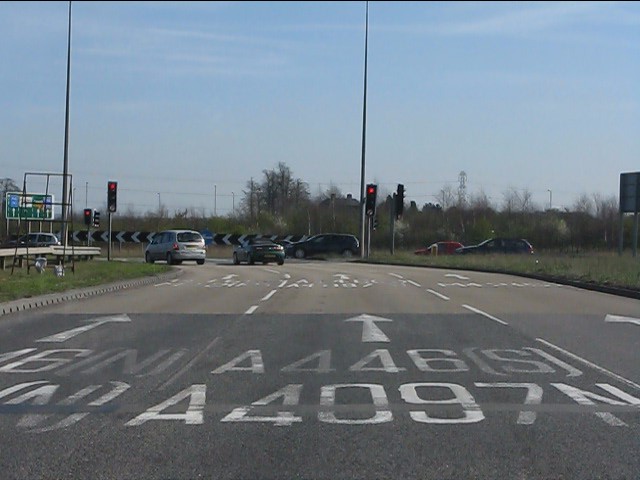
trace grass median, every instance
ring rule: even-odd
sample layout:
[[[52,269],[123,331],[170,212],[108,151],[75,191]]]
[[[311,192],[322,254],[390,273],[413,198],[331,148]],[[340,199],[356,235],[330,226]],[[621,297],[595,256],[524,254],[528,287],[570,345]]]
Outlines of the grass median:
[[[10,268],[0,271],[0,302],[4,302],[18,299],[59,292],[147,276],[160,274],[169,271],[171,267],[163,264],[151,264],[114,261],[110,262],[96,260],[92,261],[75,261],[75,273],[71,269],[71,264],[67,263],[64,277],[56,277],[53,268],[50,264],[43,273],[38,273],[35,268],[31,268],[29,274],[26,267],[15,269],[13,275]]]
[[[506,273],[540,275],[559,280],[570,280],[640,291],[640,258],[635,258],[628,254],[621,256],[608,252],[593,252],[577,254],[539,253],[533,255],[452,255],[440,256],[416,255],[411,252],[401,251],[392,256],[386,251],[373,251],[369,260],[376,263],[397,264],[479,270]]]

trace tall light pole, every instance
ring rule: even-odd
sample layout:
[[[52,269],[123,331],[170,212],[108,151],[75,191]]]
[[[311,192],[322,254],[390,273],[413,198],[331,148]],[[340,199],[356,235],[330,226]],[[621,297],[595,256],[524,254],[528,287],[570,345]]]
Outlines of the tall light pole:
[[[214,184],[214,216],[217,216],[217,184]]]
[[[88,206],[88,182],[85,182],[85,208],[89,207]]]
[[[158,199],[158,205],[159,215],[161,211],[161,196],[160,192],[157,193]]]
[[[69,1],[68,10],[68,37],[67,60],[66,87],[65,129],[64,150],[63,170],[62,215],[62,241],[65,248],[68,244],[68,187],[68,158],[69,136],[69,115],[70,93],[70,65],[71,43],[71,24],[72,16],[71,1]]]
[[[553,209],[552,208],[552,191],[551,189],[547,189],[547,190],[549,193],[549,210]]]
[[[364,67],[363,110],[362,135],[361,158],[361,171],[360,194],[360,255],[363,259],[365,255],[365,185],[365,163],[366,129],[366,111],[367,89],[367,65],[368,43],[368,0],[366,4],[365,31],[365,44]]]
[[[233,192],[231,192],[232,196],[232,212],[234,216],[235,214],[235,193]]]

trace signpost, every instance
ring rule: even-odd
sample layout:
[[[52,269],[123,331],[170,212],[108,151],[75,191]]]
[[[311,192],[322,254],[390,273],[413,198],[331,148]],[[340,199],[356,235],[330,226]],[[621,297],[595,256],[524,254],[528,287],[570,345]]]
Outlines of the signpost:
[[[24,194],[21,192],[7,192],[5,204],[5,218],[8,220],[26,220],[49,221],[54,220],[54,211],[53,207],[54,199],[53,195],[49,194]]]
[[[638,214],[640,211],[640,172],[634,172],[630,173],[620,173],[620,204],[619,208],[620,216],[620,228],[619,255],[622,255],[624,230],[624,213],[634,213],[633,240],[633,257],[637,256],[638,234]]]

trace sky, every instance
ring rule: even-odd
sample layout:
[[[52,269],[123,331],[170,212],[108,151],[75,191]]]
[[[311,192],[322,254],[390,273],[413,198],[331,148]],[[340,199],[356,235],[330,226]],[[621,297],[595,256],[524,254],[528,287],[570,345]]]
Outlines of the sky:
[[[171,212],[191,207],[206,214],[227,215],[238,209],[248,180],[262,181],[264,171],[285,162],[315,197],[332,186],[358,197],[360,190],[362,142],[366,2],[103,2],[77,1],[72,3],[69,147],[68,164],[74,187],[74,212],[86,206],[105,211],[107,181],[118,181],[118,211],[154,212],[160,204]],[[395,191],[397,183],[405,184],[406,201],[438,203],[438,192],[448,185],[457,191],[464,171],[468,196],[484,192],[498,208],[507,190],[529,191],[538,207],[570,208],[581,194],[618,196],[620,172],[640,171],[640,2],[376,2],[369,2],[365,163],[365,183],[378,183],[380,196]],[[68,19],[69,2],[3,2],[0,6],[0,176],[12,178],[21,186],[26,172],[63,173]],[[29,175],[27,188],[32,194],[44,191],[44,177]],[[50,191],[61,193],[60,177],[51,177]]]

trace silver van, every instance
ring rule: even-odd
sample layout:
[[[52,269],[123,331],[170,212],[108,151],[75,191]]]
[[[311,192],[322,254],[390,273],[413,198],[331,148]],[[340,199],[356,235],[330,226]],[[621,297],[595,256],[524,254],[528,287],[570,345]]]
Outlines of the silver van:
[[[153,238],[152,242],[148,245],[145,251],[145,262],[152,263],[157,260],[165,260],[170,265],[183,263],[181,261],[196,261],[197,264],[201,265],[205,263],[206,254],[205,243],[204,239],[199,232],[191,230],[167,230],[156,233]]]

